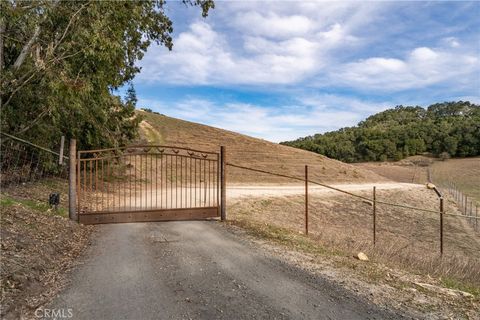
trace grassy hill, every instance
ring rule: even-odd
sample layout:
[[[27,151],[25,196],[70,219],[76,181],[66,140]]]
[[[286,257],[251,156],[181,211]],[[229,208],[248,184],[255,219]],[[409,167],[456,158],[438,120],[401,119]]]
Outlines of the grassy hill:
[[[227,161],[239,165],[301,177],[304,175],[304,166],[309,165],[310,178],[317,181],[333,183],[352,183],[382,181],[387,179],[367,170],[363,169],[311,152],[262,140],[226,130],[143,111],[137,111],[144,119],[140,126],[140,139],[145,142],[188,147],[208,151],[218,151],[221,145],[225,146],[227,151]],[[293,182],[289,180],[228,167],[228,178],[230,183],[273,182]]]

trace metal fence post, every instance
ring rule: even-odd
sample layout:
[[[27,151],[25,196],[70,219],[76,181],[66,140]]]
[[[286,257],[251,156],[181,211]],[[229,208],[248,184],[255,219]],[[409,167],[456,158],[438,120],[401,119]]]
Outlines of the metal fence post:
[[[373,186],[373,206],[372,204],[373,210],[373,242],[374,248],[376,245],[376,186]]]
[[[69,155],[69,219],[77,221],[76,202],[76,170],[77,166],[76,161],[76,142],[75,138],[70,140]]]
[[[443,257],[443,222],[444,204],[444,200],[442,196],[440,199],[440,253]]]
[[[309,213],[308,208],[309,210],[308,187],[308,165],[305,165],[305,234],[308,235],[308,223]]]
[[[221,207],[220,212],[221,216],[221,220],[224,221],[226,220],[226,183],[225,168],[226,156],[225,147],[221,145],[220,152],[220,169],[221,191]]]

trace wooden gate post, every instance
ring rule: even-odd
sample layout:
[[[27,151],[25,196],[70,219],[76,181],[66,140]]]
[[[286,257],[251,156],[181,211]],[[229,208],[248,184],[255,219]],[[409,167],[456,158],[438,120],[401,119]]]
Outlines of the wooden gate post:
[[[308,231],[309,221],[308,222],[309,214],[309,210],[308,212],[309,207],[308,190],[308,165],[305,165],[305,234],[308,235]]]
[[[221,192],[221,201],[220,206],[221,204],[220,212],[221,220],[224,221],[226,220],[226,181],[225,170],[226,156],[225,147],[221,145],[220,154],[220,170]]]
[[[78,221],[76,209],[76,170],[77,166],[76,161],[76,142],[75,138],[70,140],[69,155],[69,217],[71,220]]]

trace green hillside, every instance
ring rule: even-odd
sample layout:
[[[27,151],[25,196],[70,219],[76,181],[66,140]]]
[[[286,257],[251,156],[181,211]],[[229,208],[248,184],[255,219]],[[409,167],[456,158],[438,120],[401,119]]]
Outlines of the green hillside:
[[[328,157],[348,162],[398,160],[413,155],[421,154],[427,152],[439,156],[450,157],[463,157],[480,155],[480,105],[462,101],[433,104],[426,108],[415,106],[400,106],[372,115],[357,125],[322,134],[317,134],[292,141],[282,142],[282,144],[291,146],[322,154]]]

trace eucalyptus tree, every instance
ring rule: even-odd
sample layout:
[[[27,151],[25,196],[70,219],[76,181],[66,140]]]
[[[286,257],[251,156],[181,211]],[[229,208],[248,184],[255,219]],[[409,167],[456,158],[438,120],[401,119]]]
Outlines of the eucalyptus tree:
[[[140,70],[136,64],[144,55],[148,47],[154,42],[171,50],[173,45],[172,39],[173,25],[167,14],[167,5],[164,0],[144,1],[97,1],[91,0],[17,1],[0,1],[0,106],[2,130],[47,145],[61,134],[79,139],[79,147],[98,146],[111,146],[121,144],[134,137],[139,122],[134,112],[136,98],[132,87],[124,102],[113,93],[116,89],[128,85]],[[206,17],[215,4],[210,0],[182,0],[185,5],[200,8],[202,16]]]

